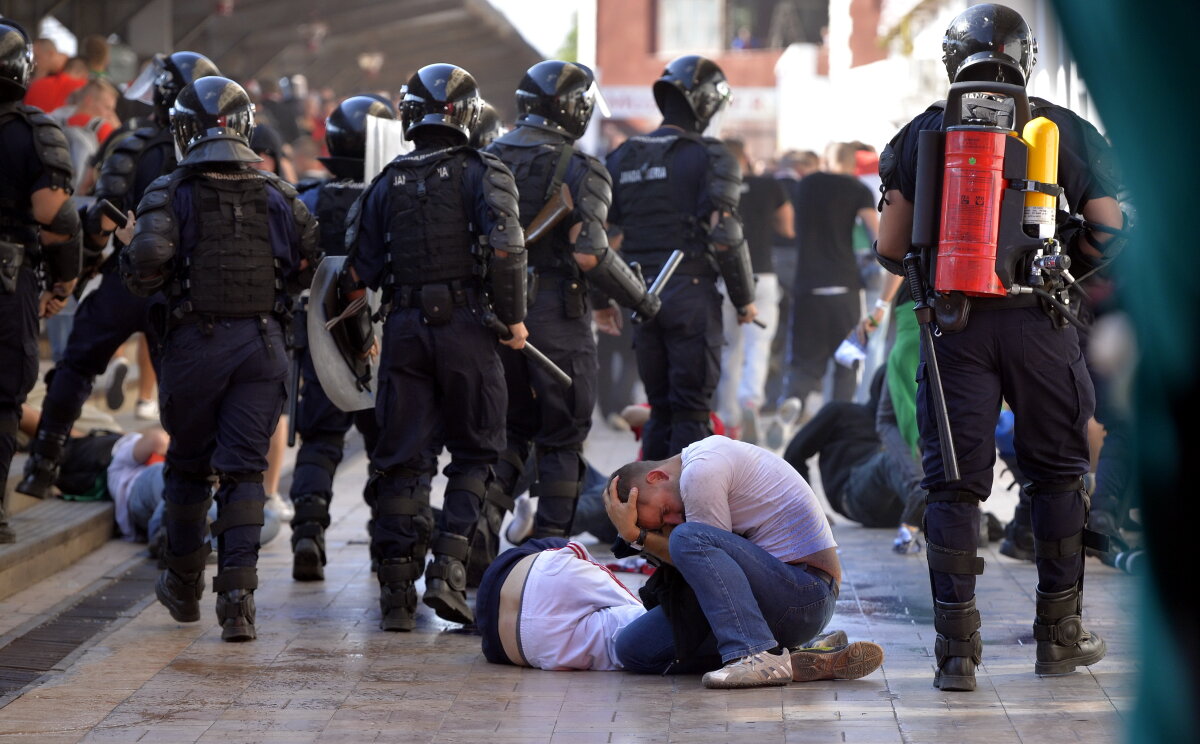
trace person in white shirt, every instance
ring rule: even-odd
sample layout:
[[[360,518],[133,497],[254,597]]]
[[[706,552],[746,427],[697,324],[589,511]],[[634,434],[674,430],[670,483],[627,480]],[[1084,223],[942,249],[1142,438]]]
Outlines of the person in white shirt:
[[[853,643],[834,650],[794,649],[823,629],[833,614],[842,575],[831,528],[811,488],[788,463],[767,450],[720,436],[711,436],[690,445],[679,454],[662,461],[636,461],[618,469],[605,492],[606,510],[623,539],[632,547],[676,568],[694,595],[712,634],[692,658],[710,669],[703,679],[706,688],[750,687],[820,679],[852,679],[867,675],[882,664],[883,648],[868,642]],[[617,638],[616,654],[623,669],[645,673],[697,670],[679,657],[688,650],[675,648],[680,623],[693,628],[700,619],[679,611],[673,614],[661,604],[629,624]]]
[[[501,554],[488,568],[477,591],[476,618],[483,640],[483,651],[488,661],[551,670],[617,670],[621,668],[615,652],[617,636],[627,625],[647,612],[640,600],[605,567],[594,560],[583,545],[560,538],[532,539]]]

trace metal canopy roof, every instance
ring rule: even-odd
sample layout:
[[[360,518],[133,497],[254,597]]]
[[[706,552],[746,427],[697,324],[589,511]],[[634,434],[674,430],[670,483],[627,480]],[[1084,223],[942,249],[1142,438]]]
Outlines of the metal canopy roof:
[[[305,75],[312,90],[330,85],[340,97],[369,90],[387,91],[393,98],[414,71],[425,64],[444,61],[464,67],[474,75],[483,94],[510,122],[515,115],[513,93],[525,70],[542,57],[487,0],[211,0],[175,0],[168,2],[171,50],[193,50],[211,57],[224,73],[240,81],[271,79],[298,73]],[[131,20],[156,0],[0,0],[0,13],[33,27],[33,20],[52,13],[79,37],[92,33],[128,35]],[[383,54],[383,64],[375,75],[360,68],[360,54]]]

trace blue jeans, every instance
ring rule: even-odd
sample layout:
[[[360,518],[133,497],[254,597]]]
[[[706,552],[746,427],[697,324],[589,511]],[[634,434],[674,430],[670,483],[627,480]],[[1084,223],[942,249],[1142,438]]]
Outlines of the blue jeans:
[[[161,526],[164,513],[164,496],[165,484],[163,471],[166,464],[161,462],[150,466],[136,476],[129,487],[129,494],[127,506],[131,522],[139,536],[144,535],[151,539]],[[265,545],[275,538],[281,530],[281,522],[277,514],[269,507],[264,510],[264,524],[261,531],[260,543]],[[208,517],[210,523],[217,518],[217,505],[215,501],[210,507]],[[208,534],[205,539],[215,551],[217,541]]]
[[[672,561],[694,591],[715,637],[701,646],[700,654],[713,649],[723,663],[780,646],[793,647],[808,641],[825,627],[834,612],[836,596],[828,582],[806,572],[803,566],[786,564],[745,538],[709,525],[687,522],[673,529],[668,542]],[[677,662],[671,624],[659,606],[628,625],[617,637],[617,657],[627,671],[663,674]],[[703,671],[696,666],[718,667],[715,654],[707,663],[695,658],[692,663],[673,667],[672,671]]]

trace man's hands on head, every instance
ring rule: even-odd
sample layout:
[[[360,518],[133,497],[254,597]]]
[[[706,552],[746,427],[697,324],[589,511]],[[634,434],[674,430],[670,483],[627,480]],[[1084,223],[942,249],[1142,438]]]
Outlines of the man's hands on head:
[[[603,495],[604,507],[609,518],[623,540],[630,543],[635,542],[641,530],[637,524],[637,512],[638,490],[635,486],[631,488],[628,501],[622,503],[617,496],[617,489],[619,477],[611,480]]]

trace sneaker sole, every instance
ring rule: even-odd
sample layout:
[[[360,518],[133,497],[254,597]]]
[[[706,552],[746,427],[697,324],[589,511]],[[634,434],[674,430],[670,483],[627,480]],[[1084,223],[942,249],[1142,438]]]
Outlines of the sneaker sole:
[[[789,684],[790,680],[785,677],[762,680],[764,679],[742,679],[735,681],[723,681],[715,682],[703,681],[704,686],[709,689],[739,689],[772,686],[783,686]]]
[[[792,680],[798,682],[839,679],[844,680],[856,679],[869,675],[882,665],[885,653],[880,645],[871,642],[859,641],[833,652],[818,652],[802,649],[791,653]]]
[[[114,369],[113,378],[108,387],[106,397],[106,402],[109,408],[115,411],[120,409],[123,405],[125,400],[124,383],[129,370],[128,366],[120,366]]]

